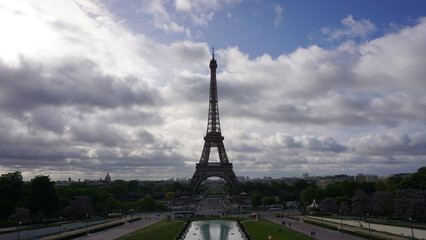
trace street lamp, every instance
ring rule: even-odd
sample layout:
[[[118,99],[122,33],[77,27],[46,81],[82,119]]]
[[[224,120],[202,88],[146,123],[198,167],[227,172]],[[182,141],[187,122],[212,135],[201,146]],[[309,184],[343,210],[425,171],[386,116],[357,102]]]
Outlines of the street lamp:
[[[62,215],[60,218],[59,234],[59,240],[61,239],[61,234],[62,220]]]
[[[412,218],[411,217],[409,218],[410,222],[411,229],[412,235],[412,239],[415,239],[414,236],[413,228],[412,223]]]
[[[107,212],[105,212],[104,226],[104,227],[105,233],[107,229],[106,226],[107,216]]]
[[[20,237],[21,227],[20,227],[22,223],[22,221],[19,221],[18,232],[18,240],[20,240]]]
[[[339,211],[341,223],[341,230],[342,234],[344,234],[343,230],[342,219],[342,213],[340,209]]]
[[[86,214],[86,238],[88,235],[88,214]]]
[[[371,240],[371,233],[370,222],[368,218],[367,219],[369,228],[369,239]],[[369,216],[369,213],[367,213],[367,218]]]

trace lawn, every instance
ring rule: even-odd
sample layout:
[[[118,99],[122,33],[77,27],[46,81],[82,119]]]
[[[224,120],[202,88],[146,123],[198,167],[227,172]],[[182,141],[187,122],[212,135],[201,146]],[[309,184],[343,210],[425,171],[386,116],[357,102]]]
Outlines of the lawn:
[[[261,220],[259,221],[250,221],[243,224],[246,229],[251,236],[253,240],[266,240],[271,235],[273,240],[308,240],[313,239],[305,235],[304,235],[287,228],[285,228],[278,224],[265,220]],[[117,240],[142,240],[146,239],[148,240],[153,239],[170,240],[174,240],[179,233],[183,227],[185,225],[183,221],[174,221],[170,222],[162,221],[155,224],[151,225],[139,230],[124,236]],[[282,232],[277,231],[281,227]]]
[[[135,240],[146,239],[148,240],[153,239],[170,240],[174,240],[177,236],[186,223],[178,221],[167,222],[166,221],[162,221],[146,227],[134,232],[124,236],[117,240]]]
[[[247,231],[249,233],[253,240],[264,240],[268,239],[268,236],[272,236],[272,240],[295,240],[293,239],[302,240],[307,240],[314,239],[305,235],[284,227],[278,224],[265,220],[261,220],[259,221],[250,221],[243,223],[243,224]],[[280,233],[279,230],[281,227],[282,231]]]

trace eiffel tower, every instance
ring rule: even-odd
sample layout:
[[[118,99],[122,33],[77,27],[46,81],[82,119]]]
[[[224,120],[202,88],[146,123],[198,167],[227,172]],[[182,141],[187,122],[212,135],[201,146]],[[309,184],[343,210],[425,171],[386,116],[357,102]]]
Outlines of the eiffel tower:
[[[217,63],[214,57],[214,47],[213,49],[212,58],[209,65],[211,72],[210,83],[209,108],[207,130],[206,136],[204,138],[205,142],[199,163],[196,164],[196,170],[190,182],[190,189],[195,193],[202,181],[210,177],[220,177],[229,183],[232,189],[238,186],[239,182],[233,170],[233,165],[228,160],[228,159],[223,142],[224,138],[221,134],[219,115],[218,101],[216,75]],[[209,163],[210,150],[212,147],[218,149],[218,151],[220,162],[214,163]]]

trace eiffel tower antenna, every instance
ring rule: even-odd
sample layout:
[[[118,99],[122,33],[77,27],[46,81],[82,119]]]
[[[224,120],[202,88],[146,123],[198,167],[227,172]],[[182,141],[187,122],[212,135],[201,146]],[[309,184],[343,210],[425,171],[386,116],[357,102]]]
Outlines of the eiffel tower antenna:
[[[206,135],[204,138],[205,143],[202,152],[199,163],[196,164],[196,170],[191,180],[190,185],[191,190],[195,193],[202,181],[210,177],[218,177],[222,178],[230,184],[231,188],[235,188],[239,183],[237,178],[233,170],[233,165],[229,162],[223,142],[224,138],[221,133],[219,113],[216,75],[217,63],[214,57],[214,46],[212,49],[212,58],[209,65],[211,72],[210,82],[209,105],[208,119]],[[209,163],[210,151],[212,147],[218,149],[220,163]]]

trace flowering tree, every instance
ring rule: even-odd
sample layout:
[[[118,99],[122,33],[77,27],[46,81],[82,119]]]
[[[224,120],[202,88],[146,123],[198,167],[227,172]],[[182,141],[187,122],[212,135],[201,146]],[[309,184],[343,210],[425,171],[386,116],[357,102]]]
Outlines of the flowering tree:
[[[394,194],[384,191],[379,191],[374,193],[373,192],[372,198],[373,206],[375,213],[380,215],[387,216],[391,216],[394,210]]]
[[[357,189],[354,194],[354,195],[351,199],[352,203],[351,208],[352,206],[352,212],[353,214],[361,217],[361,216],[365,216],[370,210],[371,212],[370,203],[370,197],[368,194],[367,195],[363,189]]]
[[[426,214],[426,190],[412,189],[403,189],[396,192],[395,203],[395,215],[400,216],[418,218],[425,218]]]

